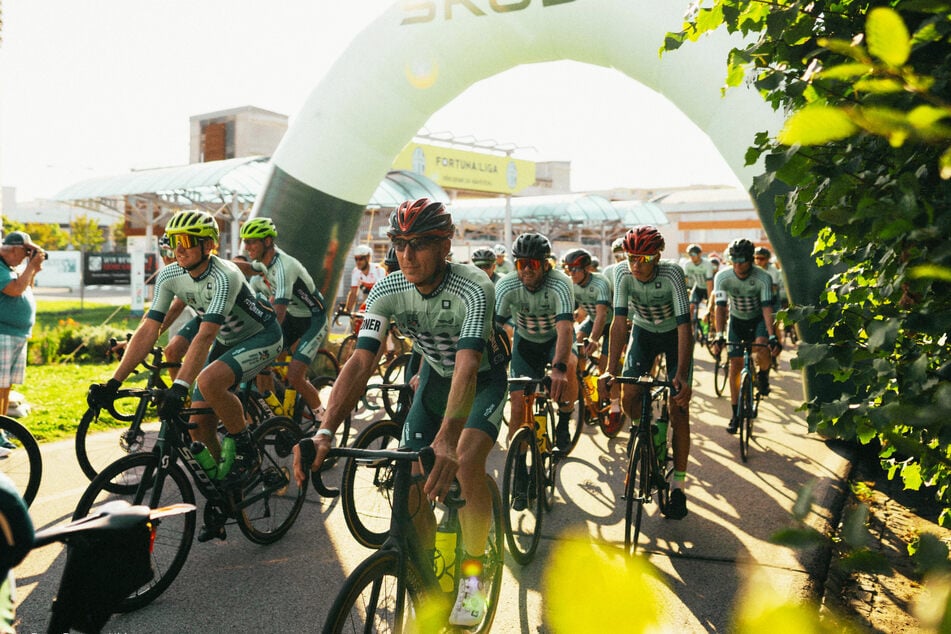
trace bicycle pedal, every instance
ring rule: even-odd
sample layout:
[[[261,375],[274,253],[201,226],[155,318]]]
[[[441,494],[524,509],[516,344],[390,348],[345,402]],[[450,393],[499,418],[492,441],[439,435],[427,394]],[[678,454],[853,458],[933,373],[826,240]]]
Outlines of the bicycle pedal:
[[[199,531],[197,538],[198,542],[203,543],[215,539],[225,541],[227,537],[225,526],[221,525],[216,527],[212,526],[203,526]]]

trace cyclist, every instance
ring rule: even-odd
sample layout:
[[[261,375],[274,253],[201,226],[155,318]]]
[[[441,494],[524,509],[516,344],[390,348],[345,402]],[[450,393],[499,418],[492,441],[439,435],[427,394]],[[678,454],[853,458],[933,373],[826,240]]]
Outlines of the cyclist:
[[[496,244],[493,249],[496,256],[496,272],[500,277],[510,273],[513,269],[513,265],[506,259],[507,250],[505,246],[501,244]]]
[[[697,244],[690,244],[687,250],[689,259],[683,266],[684,273],[687,281],[690,286],[690,319],[691,327],[694,327],[698,317],[697,312],[702,301],[707,301],[709,307],[709,299],[712,295],[713,290],[714,268],[708,259],[703,257],[702,248]]]
[[[288,383],[293,387],[314,413],[319,412],[321,403],[318,391],[307,379],[306,373],[326,335],[328,323],[324,299],[309,273],[299,261],[285,252],[276,245],[277,230],[271,218],[259,217],[247,221],[241,227],[239,235],[244,242],[246,252],[252,261],[264,264],[267,270],[262,274],[251,277],[251,285],[253,289],[270,297],[278,321],[282,326],[284,346],[292,355],[287,374]]]
[[[354,250],[354,257],[355,265],[351,275],[351,287],[345,303],[345,310],[350,313],[357,305],[358,294],[362,306],[368,295],[374,284],[385,277],[386,272],[381,265],[371,262],[372,254],[372,248],[366,245],[358,245]]]
[[[714,353],[718,354],[728,340],[731,344],[750,340],[760,344],[768,344],[770,349],[777,349],[779,345],[775,335],[773,315],[772,281],[767,272],[753,265],[754,245],[749,239],[741,238],[732,241],[727,249],[733,267],[721,270],[716,276],[714,282],[714,296],[716,304]],[[743,363],[743,350],[736,346],[731,346],[728,352],[732,415],[727,430],[730,434],[735,434],[739,427],[737,412],[739,381]],[[766,347],[758,347],[754,352],[758,369],[757,382],[760,393],[765,396],[770,392],[768,373],[771,365],[770,352]],[[729,321],[726,316],[729,302]]]
[[[497,266],[496,255],[491,248],[480,248],[473,251],[471,258],[472,264],[481,269],[489,276],[494,284],[500,279],[500,275],[496,272]]]
[[[511,375],[543,378],[548,362],[552,366],[550,396],[560,406],[555,431],[556,451],[565,452],[570,444],[569,422],[578,393],[576,369],[577,358],[572,351],[572,343],[574,339],[573,316],[575,305],[571,280],[562,272],[553,268],[550,260],[551,248],[548,238],[538,233],[523,233],[514,241],[512,250],[517,270],[504,276],[496,286],[496,321],[502,326],[511,316],[515,323],[512,339]],[[510,392],[511,414],[509,425],[509,438],[522,425],[524,411],[523,389]]]
[[[624,248],[624,236],[614,239],[611,246],[613,263],[605,267],[602,273],[608,283],[612,299],[612,304],[608,313],[613,323],[613,303],[615,270],[619,267],[627,268],[626,255]],[[610,433],[619,429],[623,422],[620,405],[620,384],[611,385],[608,426],[607,431]],[[607,363],[607,349],[601,357],[602,362]],[[627,340],[628,328],[622,340]],[[602,372],[606,369],[606,365],[601,368]]]
[[[673,432],[674,471],[671,494],[666,516],[672,519],[681,519],[686,516],[686,472],[690,447],[689,407],[692,391],[693,345],[689,319],[689,305],[683,270],[674,262],[659,259],[666,242],[655,226],[641,225],[630,229],[623,240],[629,265],[616,269],[614,303],[615,316],[611,331],[608,371],[600,380],[599,391],[611,383],[621,364],[621,352],[624,345],[626,317],[632,305],[632,326],[623,368],[623,376],[637,377],[651,373],[658,355],[665,355],[668,376],[674,385],[669,414]],[[625,383],[622,387],[621,398],[624,411],[633,418],[639,417],[642,387]]]
[[[613,295],[612,289],[603,274],[591,271],[593,260],[591,253],[584,249],[574,249],[565,254],[564,259],[568,274],[573,283],[573,290],[576,302],[586,315],[577,330],[576,338],[579,345],[585,345],[584,354],[588,356],[599,353],[599,369],[605,371],[609,352],[608,337],[613,315],[612,301]],[[621,424],[620,408],[610,412],[606,431],[610,434],[616,433]]]
[[[772,255],[769,249],[761,246],[756,248],[754,252],[754,264],[758,267],[766,271],[769,275],[772,281],[771,289],[773,294],[773,313],[774,317],[783,306],[783,302],[785,299],[785,289],[781,272],[771,261]],[[782,331],[777,324],[774,330],[781,347],[783,342]],[[774,353],[774,357],[779,356]]]
[[[259,457],[246,426],[241,401],[230,389],[242,381],[251,379],[272,363],[282,349],[281,329],[270,306],[257,298],[236,265],[213,254],[219,235],[217,223],[208,212],[186,209],[175,214],[165,228],[175,252],[176,262],[162,269],[157,278],[154,303],[136,330],[111,380],[90,388],[89,399],[103,407],[112,403],[121,384],[150,353],[157,339],[165,314],[176,296],[200,314],[201,324],[189,346],[177,377],[164,395],[158,409],[162,418],[175,417],[183,407],[191,389],[192,403],[194,407],[211,407],[216,415],[194,416],[191,421],[196,426],[191,433],[193,438],[204,443],[216,458],[234,451],[234,463],[224,482],[226,486],[239,486],[259,465]],[[222,526],[204,526],[198,539],[225,538]],[[218,418],[228,432],[221,445],[216,433]]]
[[[375,366],[374,358],[391,321],[412,339],[423,357],[419,384],[403,430],[402,445],[416,450],[431,445],[436,455],[435,467],[422,486],[422,493],[432,499],[443,499],[456,476],[467,504],[459,512],[466,554],[462,570],[478,571],[462,580],[449,622],[466,628],[480,624],[486,609],[480,570],[491,521],[491,500],[486,481],[486,461],[500,430],[506,386],[505,365],[507,357],[501,350],[493,325],[494,286],[485,274],[471,266],[446,261],[455,227],[444,204],[423,198],[405,202],[391,215],[389,234],[401,268],[375,285],[370,294],[356,349],[343,368],[331,394],[325,419],[313,439],[316,455],[312,469],[319,467],[330,448],[334,430],[355,406]],[[414,520],[427,549],[434,548],[435,524],[429,505],[422,504]],[[295,476],[301,484],[305,478],[299,449],[295,449]]]
[[[179,363],[184,356],[192,339],[197,332],[200,324],[200,319],[192,309],[188,307],[182,300],[176,297],[166,313],[160,332],[165,332],[171,328],[175,332],[169,336],[168,342],[163,351],[166,363]],[[168,235],[163,233],[158,243],[160,255],[165,267],[176,262],[175,255]],[[178,367],[170,367],[168,371],[170,376],[174,380],[178,376]],[[177,328],[176,324],[181,324]]]

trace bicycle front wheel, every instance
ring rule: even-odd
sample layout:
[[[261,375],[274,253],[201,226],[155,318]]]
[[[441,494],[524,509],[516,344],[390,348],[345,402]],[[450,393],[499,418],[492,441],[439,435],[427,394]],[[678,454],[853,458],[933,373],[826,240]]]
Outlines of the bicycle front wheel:
[[[322,376],[329,376],[335,379],[339,373],[339,364],[336,356],[329,350],[325,348],[319,348],[315,354],[314,358],[309,367],[308,374],[310,378]]]
[[[429,623],[427,628],[416,620],[424,614],[430,612],[421,605],[426,590],[420,574],[412,562],[408,562],[402,584],[399,578],[399,553],[388,550],[374,553],[360,564],[345,581],[333,603],[322,631],[326,634],[408,631],[435,632],[443,629],[436,623]],[[405,593],[400,602],[399,594],[401,590]],[[438,617],[445,611],[440,609]]]
[[[512,439],[507,453],[503,476],[502,500],[505,535],[511,555],[520,564],[525,565],[531,562],[539,544],[541,535],[543,504],[541,487],[543,478],[541,460],[532,430],[528,428],[520,428]]]
[[[307,479],[301,487],[297,485],[293,475],[293,448],[303,436],[299,428],[287,417],[274,417],[263,423],[254,433],[254,439],[261,453],[261,472],[242,490],[238,525],[243,534],[254,543],[267,544],[277,541],[288,531],[300,512],[306,495]]]
[[[144,421],[148,408],[148,397],[140,395],[135,396],[138,400],[136,412],[130,419],[131,424],[119,431],[110,415],[96,408],[87,409],[77,426],[75,440],[75,450],[78,462],[84,474],[91,481],[108,465],[129,454],[150,452],[155,445],[160,427],[160,421]],[[130,401],[132,397],[123,399],[121,389],[117,403],[121,400]]]
[[[752,377],[751,373],[744,370],[741,376],[740,404],[738,414],[740,417],[739,434],[741,459],[745,464],[748,460],[749,456],[749,445],[752,428],[753,410],[753,390]]]
[[[6,441],[14,445],[13,449],[3,448],[7,453],[0,461],[2,472],[11,479],[27,506],[31,505],[37,494],[42,478],[42,456],[37,442],[28,429],[12,418],[5,416],[0,416],[0,428]]]
[[[355,334],[350,334],[343,339],[338,347],[337,358],[338,363],[342,367],[347,361],[353,353],[356,347],[357,337]]]
[[[479,632],[490,632],[497,608],[502,582],[504,563],[504,527],[502,499],[498,487],[493,478],[486,476],[492,502],[492,518],[485,550],[483,573],[483,579],[486,598],[486,611],[482,624],[474,631]]]
[[[721,350],[721,354],[715,357],[714,366],[714,385],[716,394],[718,397],[723,395],[727,384],[729,371],[729,359],[723,359],[723,354]]]
[[[154,452],[127,455],[106,468],[90,483],[80,500],[71,519],[76,520],[95,513],[104,505],[121,499],[132,504],[145,504],[155,508],[181,503],[195,504],[194,492],[184,471],[177,465],[172,465],[160,484],[161,494],[158,500],[151,499],[156,486],[156,474],[160,459]],[[120,613],[138,609],[148,604],[164,592],[182,569],[191,547],[195,531],[196,513],[192,512],[165,517],[153,522],[154,538],[151,554],[153,578],[122,601],[117,608]]]
[[[638,435],[634,441],[625,478],[624,498],[626,502],[625,521],[625,551],[630,554],[635,554],[637,547],[643,514],[643,506],[650,501],[651,493],[650,481],[651,475],[651,453],[644,436]]]
[[[341,501],[346,525],[355,539],[365,547],[379,549],[388,535],[391,521],[394,478],[393,465],[388,460],[366,464],[349,457],[344,463],[341,490]],[[402,426],[390,420],[381,420],[373,423],[360,433],[354,443],[354,448],[365,449],[395,449],[399,446]]]

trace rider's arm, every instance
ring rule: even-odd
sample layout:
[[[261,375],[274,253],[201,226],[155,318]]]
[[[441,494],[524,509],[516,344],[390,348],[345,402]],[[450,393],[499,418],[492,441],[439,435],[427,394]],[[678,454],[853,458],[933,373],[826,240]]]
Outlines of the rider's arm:
[[[624,341],[626,333],[626,316],[621,316],[616,313],[615,318],[612,323],[609,336],[609,355],[607,368],[607,372],[613,376],[617,376],[620,372],[621,354],[624,345]]]
[[[358,286],[351,286],[351,287],[344,305],[345,312],[352,312],[355,305],[358,290]]]
[[[596,307],[596,312],[590,336],[590,340],[595,343],[600,342],[604,329],[605,323],[607,319],[608,306],[599,303]]]
[[[183,381],[192,384],[204,366],[208,352],[220,329],[220,324],[210,321],[202,320],[197,333],[190,343],[183,362],[176,377],[176,381]]]
[[[165,315],[160,329],[160,333],[164,333],[180,316],[185,309],[186,305],[180,298],[175,298]]]
[[[688,321],[677,326],[678,340],[678,367],[676,375],[672,378],[678,393],[673,396],[673,401],[682,408],[687,407],[691,395],[692,387],[690,383],[690,369],[692,365],[694,344],[691,331],[691,326]]]

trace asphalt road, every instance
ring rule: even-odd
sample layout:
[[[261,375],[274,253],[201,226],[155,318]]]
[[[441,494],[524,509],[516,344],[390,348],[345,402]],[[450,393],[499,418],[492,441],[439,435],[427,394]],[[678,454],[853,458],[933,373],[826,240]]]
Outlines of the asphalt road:
[[[746,580],[756,572],[786,598],[797,599],[814,596],[813,574],[822,572],[823,560],[818,551],[795,551],[769,543],[771,534],[791,524],[790,511],[802,486],[816,480],[814,526],[826,531],[849,464],[817,437],[808,435],[802,415],[795,411],[801,396],[800,380],[784,359],[773,379],[773,393],[761,406],[748,465],[739,461],[738,439],[724,432],[730,402],[714,395],[709,355],[699,350],[692,415],[692,448],[688,473],[688,516],[682,521],[664,520],[653,507],[643,523],[649,561],[659,570],[664,583],[656,585],[660,598],[663,632],[730,631],[734,603]],[[270,546],[254,546],[233,526],[226,542],[194,543],[188,562],[174,583],[156,602],[137,612],[114,617],[107,627],[121,633],[231,631],[298,632],[318,630],[343,579],[370,552],[356,544],[347,532],[338,502],[319,500],[311,489],[301,516],[283,540]],[[555,509],[545,518],[544,537],[534,562],[523,568],[508,558],[494,632],[553,632],[546,619],[543,580],[553,549],[569,540],[597,539],[613,545],[623,544],[622,458],[628,434],[609,441],[594,428],[586,428],[577,450],[560,468]],[[43,446],[45,477],[32,512],[38,529],[67,520],[87,483],[77,465],[71,440]],[[64,553],[55,545],[33,552],[16,570],[20,595],[20,632],[45,631],[49,606],[63,567]],[[604,589],[578,582],[578,609],[600,605]],[[489,466],[498,474],[505,453],[498,445]],[[638,597],[628,598],[636,609]]]

